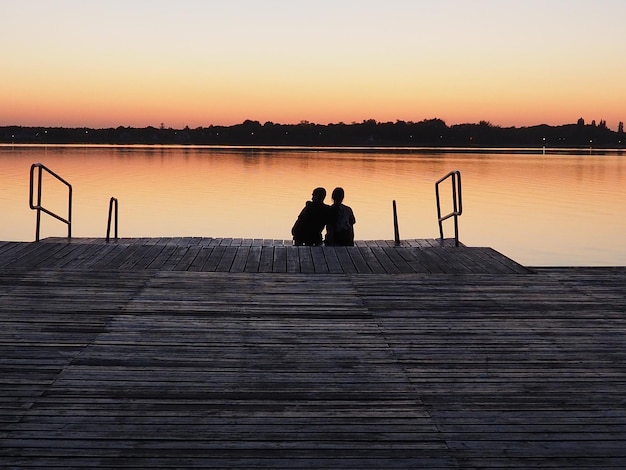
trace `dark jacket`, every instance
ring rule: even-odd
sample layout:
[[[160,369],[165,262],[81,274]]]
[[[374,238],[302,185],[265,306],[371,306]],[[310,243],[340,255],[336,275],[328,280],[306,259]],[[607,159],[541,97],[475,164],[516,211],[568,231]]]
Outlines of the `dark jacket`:
[[[330,206],[321,202],[307,201],[293,227],[291,232],[294,240],[294,245],[318,245],[322,243],[322,232],[329,220],[329,214]]]
[[[333,204],[330,208],[330,218],[327,227],[326,239],[325,244],[332,246],[354,246],[354,229],[353,227],[356,222],[354,214],[351,208],[343,204]]]

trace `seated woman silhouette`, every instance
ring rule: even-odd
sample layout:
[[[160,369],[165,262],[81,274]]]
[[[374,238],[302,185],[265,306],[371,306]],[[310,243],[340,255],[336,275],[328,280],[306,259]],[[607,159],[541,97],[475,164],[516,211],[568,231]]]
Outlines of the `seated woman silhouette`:
[[[295,245],[305,245],[314,246],[322,244],[322,232],[329,220],[329,213],[330,207],[323,202],[326,196],[326,189],[319,187],[313,190],[312,196],[312,200],[306,202],[305,206],[300,213],[291,231]]]
[[[338,187],[333,190],[332,197],[333,203],[330,207],[330,219],[327,225],[327,230],[325,244],[331,246],[354,246],[354,231],[353,227],[356,222],[354,214],[351,208],[343,204],[345,194],[343,188]]]

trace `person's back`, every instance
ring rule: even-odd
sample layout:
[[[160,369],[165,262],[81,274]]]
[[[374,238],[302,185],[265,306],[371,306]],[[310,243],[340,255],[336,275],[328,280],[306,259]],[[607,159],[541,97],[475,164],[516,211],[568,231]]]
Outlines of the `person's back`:
[[[304,208],[299,215],[291,231],[295,245],[320,245],[322,242],[322,231],[327,224],[329,219],[329,206],[323,202],[327,193],[324,188],[316,188],[313,192],[311,201],[307,201]]]
[[[353,226],[356,222],[354,214],[351,208],[343,204],[344,194],[343,188],[338,187],[332,192],[333,204],[330,208],[330,220],[327,227],[326,245],[343,246],[354,246],[354,231]]]

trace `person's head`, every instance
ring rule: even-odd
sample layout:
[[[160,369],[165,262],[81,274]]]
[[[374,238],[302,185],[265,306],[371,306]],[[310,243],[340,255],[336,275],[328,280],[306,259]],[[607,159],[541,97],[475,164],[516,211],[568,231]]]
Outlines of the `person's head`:
[[[318,187],[313,190],[312,197],[312,201],[315,202],[323,202],[326,196],[326,190],[322,187]]]
[[[344,189],[340,187],[338,187],[333,190],[332,194],[332,198],[334,202],[334,203],[339,204],[343,202],[345,194],[344,193]]]

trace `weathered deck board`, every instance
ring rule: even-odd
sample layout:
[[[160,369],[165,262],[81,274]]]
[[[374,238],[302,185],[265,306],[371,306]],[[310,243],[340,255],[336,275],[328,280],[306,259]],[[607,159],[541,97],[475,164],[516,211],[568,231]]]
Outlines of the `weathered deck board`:
[[[489,249],[438,247],[417,240],[399,248],[383,243],[360,243],[358,247],[311,249],[263,240],[148,239],[103,246],[101,241],[0,245],[0,468],[386,468],[625,468],[626,460],[626,268],[526,268]],[[405,273],[375,273],[389,263]],[[310,273],[318,262],[329,272]]]
[[[626,464],[626,450],[617,450],[625,444],[626,416],[623,405],[626,394],[626,296],[625,269],[540,269],[532,276],[493,276],[463,277],[463,282],[451,284],[439,278],[401,279],[397,277],[359,278],[356,282],[366,306],[376,312],[392,348],[398,353],[413,384],[421,390],[420,395],[459,461],[472,468],[497,466],[591,468],[619,467]]]
[[[619,468],[626,462],[626,412],[623,407],[626,378],[626,286],[626,269],[538,269],[534,275],[484,274],[429,275],[201,273],[146,270],[134,271],[57,270],[3,271],[0,275],[0,371],[0,464],[6,468],[23,466],[81,468],[108,466],[271,468],[447,468],[506,467]]]
[[[123,239],[108,243],[101,239],[46,239],[39,243],[7,243],[0,247],[0,268],[23,269],[87,269],[132,271],[143,270],[199,271],[210,272],[237,272],[326,274],[357,273],[392,274],[409,273],[528,273],[528,269],[490,248],[454,247],[451,240],[409,240],[396,247],[391,241],[358,241],[356,247],[294,247],[288,241],[276,240],[179,238]]]

